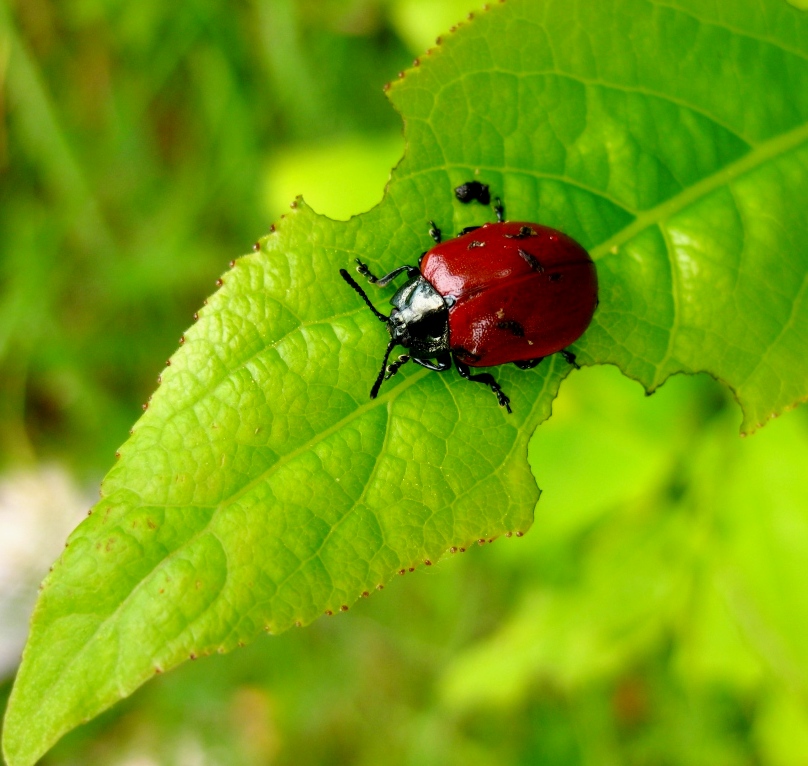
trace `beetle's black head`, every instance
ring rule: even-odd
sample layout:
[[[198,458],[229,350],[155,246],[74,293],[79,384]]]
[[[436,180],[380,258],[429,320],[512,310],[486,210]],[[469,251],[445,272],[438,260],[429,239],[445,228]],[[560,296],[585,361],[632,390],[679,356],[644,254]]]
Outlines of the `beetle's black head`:
[[[388,329],[392,339],[397,343],[410,349],[412,356],[419,358],[430,358],[449,350],[448,323],[448,308],[444,299],[427,280],[420,276],[409,281],[395,293],[391,300],[393,307],[388,323]]]
[[[416,359],[427,359],[449,350],[448,307],[444,299],[427,280],[420,276],[411,279],[395,293],[391,300],[393,308],[389,317],[382,314],[375,308],[363,290],[345,270],[341,268],[340,273],[345,280],[363,299],[379,320],[385,322],[391,338],[386,350],[381,370],[371,391],[371,399],[376,397],[386,374],[388,359],[393,348],[398,345],[408,348],[412,357]]]

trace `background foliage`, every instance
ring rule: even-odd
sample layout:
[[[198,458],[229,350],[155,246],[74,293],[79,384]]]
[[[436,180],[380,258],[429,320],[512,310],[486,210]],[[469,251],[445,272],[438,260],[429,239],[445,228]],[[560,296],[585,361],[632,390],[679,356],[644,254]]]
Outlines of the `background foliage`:
[[[125,763],[144,754],[158,763],[739,763],[800,764],[808,750],[805,557],[808,552],[805,413],[799,411],[743,442],[736,437],[740,414],[720,387],[703,378],[674,379],[651,399],[609,367],[573,374],[530,450],[544,494],[533,533],[520,542],[499,542],[406,578],[349,613],[163,677],[61,744],[47,759],[49,763]],[[428,45],[424,28],[445,29],[451,20],[430,18],[427,3],[251,3],[218,12],[206,4],[23,1],[1,8],[0,66],[4,111],[0,128],[1,336],[3,465],[61,460],[81,482],[97,479],[154,386],[154,377],[227,261],[265,231],[292,194],[302,191],[313,208],[337,216],[357,212],[379,199],[387,170],[401,151],[400,122],[378,87]],[[11,38],[28,51],[26,67],[5,68]],[[332,189],[311,185],[333,173]]]

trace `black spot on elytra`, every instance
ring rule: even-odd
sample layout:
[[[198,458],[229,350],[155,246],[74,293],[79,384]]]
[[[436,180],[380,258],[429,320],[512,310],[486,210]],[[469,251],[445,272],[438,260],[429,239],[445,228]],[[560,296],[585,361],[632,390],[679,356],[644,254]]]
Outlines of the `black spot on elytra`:
[[[477,361],[479,361],[481,357],[473,353],[462,347],[451,348],[451,352],[459,358],[463,362],[467,364],[472,364]]]
[[[544,268],[535,256],[534,256],[521,248],[518,249],[518,254],[527,262],[531,269],[539,273],[544,272]]]
[[[524,226],[520,228],[520,229],[518,234],[504,234],[505,238],[520,239],[529,238],[527,237],[535,236],[536,234],[535,230],[528,226]]]
[[[514,336],[520,337],[524,337],[525,333],[524,328],[520,323],[514,320],[504,320],[497,323],[496,327],[499,329],[510,331]]]
[[[550,281],[555,282],[557,282],[561,280],[563,276],[561,273],[553,273],[549,275],[549,277]]]

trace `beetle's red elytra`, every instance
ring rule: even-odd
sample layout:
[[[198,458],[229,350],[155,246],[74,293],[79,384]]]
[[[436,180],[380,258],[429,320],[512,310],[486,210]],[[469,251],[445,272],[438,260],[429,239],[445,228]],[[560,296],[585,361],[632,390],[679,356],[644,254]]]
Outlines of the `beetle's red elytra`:
[[[379,320],[386,323],[390,336],[382,367],[369,395],[375,399],[383,381],[395,375],[401,366],[410,360],[430,370],[447,371],[454,365],[463,378],[489,386],[509,413],[510,401],[490,373],[471,374],[470,368],[514,363],[521,369],[533,368],[545,357],[558,352],[577,367],[574,355],[566,349],[588,328],[598,302],[597,268],[584,248],[564,233],[536,223],[504,221],[503,204],[497,199],[494,205],[497,222],[465,229],[455,238],[442,243],[440,230],[430,221],[430,233],[436,243],[419,261],[419,267],[403,266],[378,279],[365,264],[357,259],[357,271],[381,288],[403,273],[409,280],[392,296],[390,317],[381,314],[346,270],[339,270],[343,278],[359,294]],[[475,180],[457,187],[455,194],[459,201],[489,204],[489,187]],[[410,351],[387,365],[394,346],[402,345]]]

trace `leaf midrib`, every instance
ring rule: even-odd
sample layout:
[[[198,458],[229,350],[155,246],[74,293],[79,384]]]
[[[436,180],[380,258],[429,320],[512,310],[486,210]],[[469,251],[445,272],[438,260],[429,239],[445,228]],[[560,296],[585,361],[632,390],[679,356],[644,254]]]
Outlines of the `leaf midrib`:
[[[787,153],[808,141],[808,122],[794,129],[760,144],[741,158],[727,165],[653,208],[639,214],[633,222],[591,250],[590,254],[595,261],[615,252],[621,246],[648,228],[658,226],[693,203],[766,163]]]

